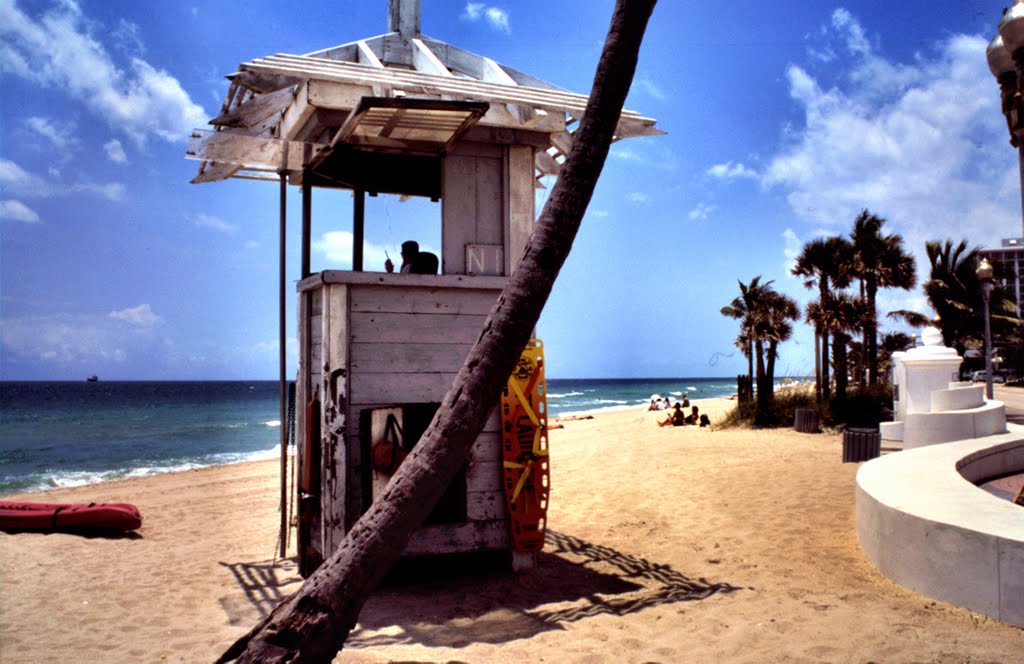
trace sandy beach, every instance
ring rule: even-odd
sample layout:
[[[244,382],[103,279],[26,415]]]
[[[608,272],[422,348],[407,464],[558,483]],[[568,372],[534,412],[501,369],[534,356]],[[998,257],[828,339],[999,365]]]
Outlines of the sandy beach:
[[[930,599],[888,581],[867,562],[858,546],[854,521],[854,477],[859,464],[842,464],[840,437],[780,430],[763,431],[657,427],[664,413],[624,411],[571,421],[551,432],[552,492],[548,544],[535,569],[517,576],[496,572],[391,583],[373,596],[337,662],[764,662],[768,661],[1017,662],[1024,652],[1024,630]],[[210,662],[300,583],[293,560],[274,561],[277,538],[278,461],[217,467],[20,496],[47,502],[134,502],[145,519],[137,536],[114,539],[63,534],[0,534],[0,662]],[[712,399],[696,403],[717,422],[732,402]]]

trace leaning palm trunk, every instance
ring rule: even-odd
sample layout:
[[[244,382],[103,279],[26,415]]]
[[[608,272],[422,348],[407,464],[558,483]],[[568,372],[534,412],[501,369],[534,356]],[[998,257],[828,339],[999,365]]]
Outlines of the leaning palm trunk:
[[[336,551],[297,590],[256,627],[224,653],[220,661],[273,662],[328,662],[340,651],[367,598],[397,560],[415,529],[422,523],[466,459],[471,446],[497,402],[501,387],[509,376],[538,319],[560,269],[568,255],[606,157],[632,79],[643,34],[656,0],[618,0],[595,78],[593,90],[572,150],[519,264],[486,321],[482,331],[428,429],[388,484],[384,493],[356,523]]]

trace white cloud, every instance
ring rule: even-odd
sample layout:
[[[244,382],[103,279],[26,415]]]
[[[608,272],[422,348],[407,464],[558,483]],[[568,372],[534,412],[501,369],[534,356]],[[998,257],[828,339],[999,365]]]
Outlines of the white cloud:
[[[324,255],[329,264],[327,269],[351,269],[352,263],[353,233],[347,231],[331,231],[324,234],[312,243],[312,249]],[[363,249],[364,270],[373,271],[384,271],[384,264],[389,255],[395,264],[397,270],[401,262],[399,246],[384,246],[365,241]],[[440,256],[440,252],[435,248],[420,242],[420,251],[430,252]]]
[[[483,19],[493,28],[510,35],[511,30],[509,20],[509,15],[507,11],[493,6],[488,6],[484,3],[478,2],[467,2],[463,13],[460,18],[474,22]]]
[[[646,92],[647,95],[657,100],[662,101],[667,99],[666,93],[655,83],[649,79],[641,78],[634,81],[634,84]]]
[[[45,180],[26,171],[13,161],[0,158],[0,183],[6,191],[31,195],[34,192],[40,192],[49,188]]]
[[[0,202],[0,219],[6,219],[29,223],[34,223],[39,222],[40,218],[36,212],[17,200],[4,200]]]
[[[113,139],[104,144],[104,150],[108,158],[111,161],[115,163],[122,164],[127,162],[127,156],[123,147],[120,141],[116,139]]]
[[[163,321],[162,318],[154,313],[149,304],[142,304],[135,307],[114,311],[107,314],[110,318],[127,322],[133,325],[144,327],[151,327]]]
[[[0,183],[5,191],[25,197],[42,198],[51,198],[79,192],[91,193],[115,202],[122,200],[126,192],[125,184],[117,183],[98,183],[87,181],[72,183],[60,183],[60,171],[51,168],[50,175],[52,179],[48,180],[26,171],[13,161],[0,158]]]
[[[75,137],[75,127],[73,123],[59,125],[48,119],[40,117],[34,116],[27,119],[26,124],[33,132],[49,141],[53,147],[60,151],[65,151],[77,145],[77,140]]]
[[[93,373],[99,364],[123,363],[134,357],[153,357],[154,346],[161,342],[153,337],[153,325],[140,324],[124,325],[122,320],[110,315],[79,313],[55,313],[43,315],[5,317],[0,333],[3,351],[11,363],[28,362],[42,362],[58,371],[78,371]]]
[[[193,127],[205,125],[208,114],[192,101],[175,78],[138,57],[129,58],[126,66],[117,64],[102,42],[93,35],[93,25],[98,30],[104,27],[84,17],[77,5],[69,1],[61,3],[37,17],[29,16],[12,0],[0,3],[0,37],[4,38],[0,52],[0,66],[3,70],[41,85],[62,90],[137,142],[142,143],[151,135],[170,141],[182,140]]]
[[[782,234],[784,245],[783,253],[785,258],[784,273],[791,278],[796,278],[790,273],[795,264],[796,260],[802,250],[804,243],[791,228],[786,228]]]
[[[986,66],[984,37],[951,35],[909,64],[892,62],[878,54],[854,16],[838,10],[826,35],[834,39],[836,50],[845,53],[817,74],[794,63],[786,72],[791,99],[804,113],[803,125],[786,129],[782,147],[770,158],[761,183],[783,193],[797,218],[832,233],[847,234],[857,213],[864,208],[887,219],[886,232],[903,234],[906,248],[916,256],[919,278],[927,266],[923,250],[926,239],[966,238],[987,246],[1020,233],[1020,192],[1015,153],[1007,144],[1005,123],[1000,112],[998,90]]]
[[[632,192],[627,195],[627,200],[632,203],[640,205],[647,205],[650,201],[650,197],[646,193],[640,192]]]
[[[731,161],[726,163],[713,165],[705,172],[713,177],[726,180],[730,180],[740,178],[745,178],[754,179],[758,178],[758,173],[741,163],[734,163]]]
[[[122,200],[126,192],[126,188],[124,184],[120,183],[97,183],[86,182],[70,185],[69,191],[80,192],[78,191],[92,193],[114,202]]]
[[[195,216],[194,222],[196,226],[202,228],[210,228],[221,232],[232,233],[238,230],[238,226],[229,223],[215,216],[204,213],[200,213]]]
[[[690,220],[695,220],[702,221],[707,219],[711,213],[716,210],[716,206],[701,202],[693,209],[689,212],[688,216]]]

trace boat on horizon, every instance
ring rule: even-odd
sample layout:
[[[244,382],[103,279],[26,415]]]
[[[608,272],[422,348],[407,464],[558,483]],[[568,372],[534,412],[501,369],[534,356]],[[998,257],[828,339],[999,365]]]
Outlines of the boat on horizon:
[[[98,382],[99,380],[97,375],[89,375],[91,376],[87,377],[86,382]]]

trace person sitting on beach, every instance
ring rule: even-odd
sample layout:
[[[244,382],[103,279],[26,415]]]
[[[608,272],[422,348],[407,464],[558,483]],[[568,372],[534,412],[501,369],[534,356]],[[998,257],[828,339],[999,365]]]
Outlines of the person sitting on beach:
[[[656,399],[652,398],[649,406],[648,411],[653,411],[660,410],[660,403]]]
[[[682,403],[682,408],[686,408],[690,407],[690,402],[688,398],[684,395]]]
[[[665,427],[666,426],[684,426],[686,418],[682,410],[681,404],[678,401],[674,406],[671,412],[665,420],[659,422],[659,426]]]
[[[710,426],[710,417],[706,414],[700,414],[700,427],[705,427]]]
[[[698,425],[700,420],[699,409],[697,406],[692,406],[691,414],[685,417],[685,423],[688,425]]]

